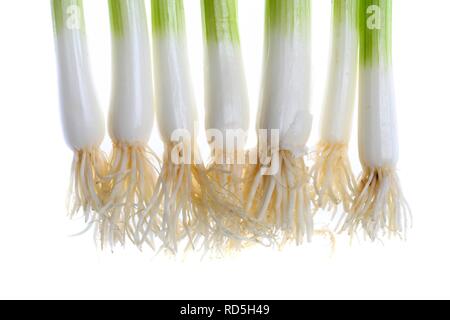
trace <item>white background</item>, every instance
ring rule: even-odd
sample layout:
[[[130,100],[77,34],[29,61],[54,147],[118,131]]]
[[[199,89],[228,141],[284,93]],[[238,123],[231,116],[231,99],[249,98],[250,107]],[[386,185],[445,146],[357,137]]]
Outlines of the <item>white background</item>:
[[[0,13],[0,236],[0,298],[149,298],[156,299],[184,298],[263,299],[337,298],[450,298],[450,212],[449,208],[450,190],[450,103],[450,40],[450,2],[446,0],[394,0],[394,56],[401,143],[401,158],[399,169],[406,195],[414,212],[415,223],[407,242],[395,240],[372,244],[355,242],[351,247],[347,238],[339,238],[336,252],[332,254],[327,240],[318,237],[314,244],[282,251],[267,249],[253,249],[225,259],[201,259],[195,255],[180,261],[162,256],[154,257],[150,251],[142,253],[130,246],[113,254],[97,250],[90,235],[74,238],[69,236],[81,229],[83,223],[70,221],[65,215],[65,199],[72,154],[64,142],[59,120],[58,99],[50,5],[50,0],[24,0],[20,1],[3,1]],[[91,57],[97,90],[106,113],[109,99],[110,75],[109,29],[107,1],[85,0]],[[264,4],[262,0],[241,0],[239,5],[241,33],[252,107],[255,115],[259,91]],[[330,1],[313,0],[314,76],[313,109],[316,117],[314,133],[309,144],[313,146],[317,138],[317,117],[322,102],[327,63],[329,39]],[[199,109],[203,108],[202,38],[199,0],[185,0],[193,77]],[[355,170],[359,170],[355,137],[352,142],[352,155]],[[156,130],[151,146],[159,151],[160,145]],[[109,150],[110,144],[106,141],[104,150]]]

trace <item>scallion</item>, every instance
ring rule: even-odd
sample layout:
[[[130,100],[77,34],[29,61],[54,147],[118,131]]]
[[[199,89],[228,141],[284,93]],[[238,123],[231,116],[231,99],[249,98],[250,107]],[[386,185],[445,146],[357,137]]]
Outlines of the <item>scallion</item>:
[[[84,19],[83,4],[82,0],[51,0],[54,25],[59,84],[61,115],[66,143],[74,151],[70,189],[69,210],[71,216],[75,215],[79,210],[83,210],[87,221],[90,225],[101,218],[98,214],[103,205],[104,193],[102,178],[107,172],[107,159],[101,151],[100,146],[104,138],[105,132],[104,118],[98,102],[92,79],[88,53]]]
[[[406,230],[410,216],[410,211],[402,192],[396,170],[399,154],[396,111],[392,62],[392,0],[360,0],[359,5],[360,68],[359,79],[359,152],[363,171],[358,183],[354,202],[346,220],[343,229],[352,235],[361,228],[373,241],[383,234],[396,235],[402,235]]]
[[[124,243],[126,236],[137,232],[135,224],[140,224],[142,211],[149,205],[152,199],[157,173],[155,168],[157,161],[152,151],[147,146],[152,130],[154,121],[153,94],[150,41],[144,0],[109,0],[109,5],[112,40],[112,91],[109,118],[109,133],[113,143],[113,148],[109,178],[111,188],[108,199],[103,208],[103,214],[107,216],[110,222],[104,225],[101,230],[102,242],[108,241],[113,245],[117,242]]]
[[[348,156],[348,144],[350,140],[356,93],[356,88],[358,76],[358,29],[357,0],[333,0],[332,43],[329,70],[328,83],[321,122],[320,142],[315,153],[315,163],[311,170],[315,189],[317,196],[317,207],[324,209],[330,209],[335,211],[340,203],[343,203],[345,210],[349,210],[352,201],[356,183]]]
[[[259,165],[249,167],[246,179],[249,183],[246,189],[246,210],[257,219],[282,232],[285,240],[294,240],[299,244],[306,238],[310,241],[313,233],[313,222],[311,208],[311,195],[309,173],[305,163],[306,145],[312,127],[312,116],[310,110],[311,46],[311,0],[266,0],[266,36],[264,74],[261,102],[258,119],[258,130],[269,130],[267,135],[259,133]],[[275,129],[279,134],[280,144],[276,146],[271,133]],[[265,176],[267,162],[276,170]],[[272,157],[267,160],[267,154]]]

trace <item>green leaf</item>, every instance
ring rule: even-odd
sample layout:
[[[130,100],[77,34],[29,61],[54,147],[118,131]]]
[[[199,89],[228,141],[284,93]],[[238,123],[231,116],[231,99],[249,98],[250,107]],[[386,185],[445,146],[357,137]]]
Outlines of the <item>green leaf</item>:
[[[65,29],[77,31],[84,31],[85,25],[83,10],[83,0],[52,0],[52,9],[54,29],[56,33],[58,33]]]
[[[152,21],[153,33],[156,35],[177,34],[183,33],[185,30],[185,24],[184,9],[183,0],[151,0],[152,8]]]
[[[391,65],[392,61],[392,0],[360,0],[359,13],[360,56],[361,64],[369,66],[378,65]]]
[[[204,34],[207,42],[231,41],[232,43],[239,44],[240,41],[238,23],[237,4],[237,0],[201,0],[202,5],[203,25]]]
[[[266,25],[267,31],[277,31],[287,35],[297,34],[309,29],[311,16],[311,0],[266,0]]]
[[[124,10],[122,0],[108,0],[110,17],[111,30],[114,36],[123,36],[124,32],[124,27],[126,22],[124,20],[125,18],[123,10]]]
[[[343,24],[350,20],[356,30],[358,23],[358,4],[359,0],[333,0],[333,26],[338,27]]]

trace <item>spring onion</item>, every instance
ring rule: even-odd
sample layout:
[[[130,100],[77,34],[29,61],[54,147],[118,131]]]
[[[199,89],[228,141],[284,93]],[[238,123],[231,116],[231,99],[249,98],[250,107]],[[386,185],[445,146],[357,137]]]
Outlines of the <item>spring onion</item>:
[[[345,222],[343,229],[353,234],[361,228],[373,241],[383,234],[398,235],[406,231],[411,212],[403,196],[396,170],[399,154],[392,62],[392,0],[360,0],[359,12],[360,61],[359,88],[359,152],[363,170],[357,186],[356,196],[350,212]]]
[[[127,234],[135,234],[132,222],[139,219],[138,213],[143,211],[150,202],[153,192],[153,187],[157,177],[153,154],[147,146],[152,131],[154,119],[153,100],[153,91],[150,42],[144,0],[109,0],[109,5],[112,39],[112,92],[109,119],[109,133],[113,143],[113,151],[111,159],[111,169],[109,175],[111,187],[108,202],[104,205],[103,210],[111,223],[105,223],[102,229],[102,242],[107,240],[113,245],[117,242],[124,243]]]
[[[258,130],[279,131],[279,148],[275,146],[271,134],[264,140],[264,134],[259,134],[259,164],[249,168],[246,180],[250,181],[246,189],[246,209],[251,215],[283,232],[285,240],[295,240],[300,243],[306,238],[311,241],[313,230],[313,223],[311,209],[311,194],[308,169],[305,163],[306,144],[310,134],[312,123],[310,108],[311,41],[310,36],[310,0],[266,0],[266,35],[264,73],[262,88],[262,96],[258,119]],[[277,170],[266,176],[265,164],[270,161],[278,162]],[[271,155],[271,159],[267,160],[267,155]]]
[[[209,169],[210,177],[224,188],[229,191],[230,201],[243,201],[242,197],[243,191],[242,184],[243,172],[245,165],[245,145],[249,127],[249,105],[247,88],[240,45],[237,9],[237,0],[202,0],[203,28],[205,46],[205,93],[206,127],[212,154],[212,159]],[[251,222],[247,219],[242,220],[239,216],[228,216],[227,225],[240,233],[241,228],[250,229]],[[246,220],[247,226],[241,226]]]
[[[315,164],[311,169],[317,197],[317,206],[323,209],[331,209],[336,210],[341,201],[347,211],[350,207],[356,183],[348,156],[348,144],[350,140],[356,93],[356,87],[358,76],[358,27],[357,10],[358,0],[333,0],[332,38],[332,44],[329,71],[328,84],[321,122],[321,140],[317,148]]]
[[[70,193],[70,200],[69,211],[71,216],[75,215],[82,208],[84,212],[89,223],[99,219],[96,213],[103,206],[103,186],[101,182],[102,176],[106,174],[107,168],[107,159],[100,150],[100,145],[104,139],[105,131],[104,117],[98,103],[91,75],[85,30],[83,7],[82,0],[51,0],[54,25],[59,84],[61,115],[66,143],[74,152]]]
[[[155,66],[155,81],[157,118],[161,136],[165,144],[165,152],[162,171],[156,190],[160,190],[163,209],[163,213],[161,225],[163,243],[167,249],[177,251],[178,242],[182,239],[187,237],[192,244],[196,235],[194,230],[201,205],[198,202],[201,196],[195,177],[197,166],[188,164],[176,164],[172,156],[176,156],[176,147],[181,158],[185,150],[191,156],[190,141],[180,147],[172,141],[172,133],[182,129],[186,130],[189,134],[193,134],[195,122],[197,117],[192,92],[185,36],[184,15],[183,2],[176,0],[152,0],[153,47]]]
[[[205,91],[206,129],[211,133],[217,132],[217,135],[210,134],[210,139],[213,156],[211,172],[215,173],[215,178],[230,189],[235,194],[242,193],[240,185],[245,159],[245,144],[249,126],[249,105],[247,88],[240,45],[237,11],[237,0],[202,0],[203,24],[205,47]]]

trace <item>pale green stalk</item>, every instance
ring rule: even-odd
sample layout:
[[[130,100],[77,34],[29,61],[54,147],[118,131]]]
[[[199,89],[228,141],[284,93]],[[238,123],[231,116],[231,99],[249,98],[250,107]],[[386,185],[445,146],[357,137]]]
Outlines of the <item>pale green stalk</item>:
[[[360,61],[362,66],[370,66],[379,65],[390,66],[392,62],[392,0],[359,0],[359,18],[360,54]]]
[[[124,31],[126,22],[126,15],[124,11],[124,7],[121,0],[109,0],[110,21],[112,34],[119,37],[124,35]]]
[[[303,33],[308,30],[309,32],[311,15],[311,0],[266,0],[266,25],[267,31],[277,31],[287,35],[291,35],[299,33]]]
[[[55,33],[58,33],[65,29],[72,30],[85,31],[85,24],[83,12],[83,0],[51,0],[53,18],[54,28]]]
[[[237,0],[201,0],[202,8],[203,25],[204,35],[207,42],[212,43],[216,43],[222,41],[231,41],[232,43],[239,44],[240,40],[239,36],[237,6]]]
[[[356,30],[358,26],[358,6],[359,0],[333,0],[333,19],[332,23],[334,31],[339,31],[339,27],[343,25],[347,25],[351,26]]]
[[[159,36],[163,36],[169,34],[174,34],[178,35],[185,32],[185,20],[184,7],[183,0],[151,0],[153,34]]]

